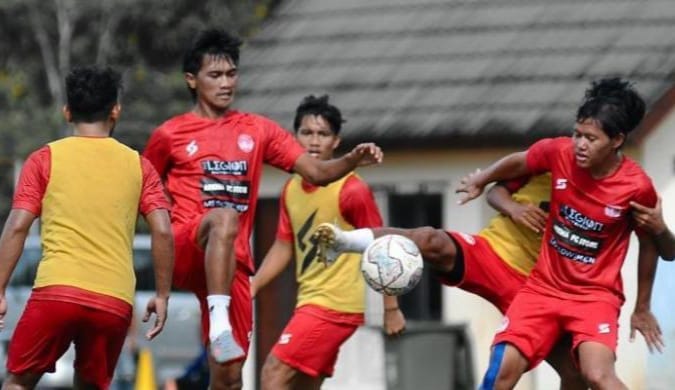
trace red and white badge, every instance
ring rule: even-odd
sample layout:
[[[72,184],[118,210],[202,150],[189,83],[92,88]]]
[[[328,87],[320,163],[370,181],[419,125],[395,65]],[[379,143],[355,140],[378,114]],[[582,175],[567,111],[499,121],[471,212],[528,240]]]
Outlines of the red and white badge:
[[[250,135],[246,134],[240,134],[237,141],[238,146],[240,150],[246,153],[250,153],[253,149],[255,145],[255,143],[253,139]]]

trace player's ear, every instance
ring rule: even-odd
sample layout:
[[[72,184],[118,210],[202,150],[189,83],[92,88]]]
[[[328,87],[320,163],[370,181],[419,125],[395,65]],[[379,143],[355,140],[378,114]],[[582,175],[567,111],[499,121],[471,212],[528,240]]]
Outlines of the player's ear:
[[[117,121],[118,120],[121,113],[121,105],[118,103],[116,103],[112,108],[111,110],[110,117],[113,121]]]
[[[334,139],[332,147],[332,150],[335,150],[339,146],[341,141],[340,137],[336,136]]]
[[[626,134],[624,133],[620,133],[615,136],[611,138],[611,140],[612,148],[615,150],[619,149],[623,144],[625,140],[626,136]]]
[[[72,114],[68,106],[66,105],[64,105],[62,109],[62,112],[66,122],[70,123],[72,120]]]
[[[195,90],[196,88],[196,77],[194,74],[187,72],[185,73],[184,74],[184,78],[190,89]]]

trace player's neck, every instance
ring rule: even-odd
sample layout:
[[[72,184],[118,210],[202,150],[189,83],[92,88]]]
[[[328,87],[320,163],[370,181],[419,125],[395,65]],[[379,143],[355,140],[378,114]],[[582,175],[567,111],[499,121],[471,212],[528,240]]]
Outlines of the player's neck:
[[[78,123],[74,125],[73,135],[77,136],[86,137],[106,137],[110,136],[110,125],[106,122],[97,122],[93,123]]]
[[[623,157],[622,151],[618,150],[617,152],[612,154],[601,164],[597,166],[589,168],[589,172],[594,179],[601,179],[610,176],[615,173],[621,164]]]
[[[198,101],[195,105],[192,111],[195,115],[206,118],[213,119],[217,119],[222,117],[229,111],[229,107],[224,109],[216,108],[205,103],[200,101]]]

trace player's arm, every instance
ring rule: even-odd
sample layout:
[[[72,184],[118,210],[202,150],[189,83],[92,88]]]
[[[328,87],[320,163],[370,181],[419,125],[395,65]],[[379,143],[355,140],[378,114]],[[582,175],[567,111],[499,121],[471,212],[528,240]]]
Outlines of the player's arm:
[[[460,184],[456,189],[456,193],[464,193],[459,202],[463,204],[481,195],[486,185],[496,181],[513,179],[518,177],[525,176],[530,173],[527,163],[527,152],[516,152],[508,155],[495,162],[484,170],[478,170],[468,175],[461,179]]]
[[[637,227],[642,229],[651,234],[654,239],[659,255],[664,259],[669,261],[675,259],[675,238],[664,221],[661,203],[661,199],[659,196],[655,208],[650,208],[636,202],[629,203],[633,209],[633,217],[636,223]]]
[[[353,170],[357,167],[381,163],[383,156],[381,149],[373,143],[364,143],[358,145],[348,153],[341,157],[328,160],[320,160],[312,157],[306,153],[300,155],[293,166],[293,170],[300,175],[307,181],[316,185],[326,185],[342,177]]]
[[[251,282],[251,296],[255,297],[258,291],[262,289],[278,276],[290,264],[293,254],[293,246],[292,242],[277,238],[266,254],[260,267],[254,276]]]
[[[657,320],[652,313],[650,304],[653,284],[657,267],[658,256],[656,245],[652,237],[648,234],[638,234],[639,243],[638,266],[638,282],[635,308],[631,318],[631,331],[630,337],[633,341],[636,329],[643,335],[650,351],[654,349],[661,351],[664,345],[661,330]]]
[[[171,286],[174,263],[174,244],[169,212],[170,205],[166,196],[159,176],[151,163],[146,158],[141,157],[140,161],[143,174],[143,184],[139,208],[140,212],[145,218],[149,226],[151,237],[151,251],[156,289],[156,295],[148,302],[142,322],[147,322],[152,314],[156,314],[156,320],[154,326],[146,334],[147,339],[152,339],[161,332],[167,319],[168,303]]]
[[[13,205],[0,237],[0,329],[3,325],[3,321],[7,310],[7,302],[5,298],[5,292],[10,278],[23,251],[24,244],[33,222],[41,213],[41,206],[48,182],[51,165],[51,157],[49,148],[45,146],[30,155],[23,166],[13,199]]]
[[[36,215],[28,211],[21,209],[12,209],[5,224],[4,228],[0,237],[0,329],[4,324],[4,318],[7,308],[7,304],[5,298],[5,291],[12,273],[22,253],[25,241],[31,225],[35,219]]]
[[[530,147],[527,151],[512,153],[495,162],[483,171],[478,170],[460,180],[460,185],[456,188],[456,192],[465,194],[460,198],[459,203],[463,204],[481,195],[486,185],[493,182],[513,179],[531,174],[541,173],[551,170],[554,161],[559,160],[560,152],[570,145],[570,140],[568,137],[548,138],[540,140]]]
[[[519,203],[514,200],[512,196],[512,189],[505,182],[498,182],[489,189],[487,193],[487,201],[490,206],[501,213],[509,217],[515,222],[525,226],[536,232],[540,232],[545,229],[547,218],[547,213],[536,205]]]
[[[174,245],[168,209],[157,209],[144,216],[149,225],[151,237],[151,250],[156,288],[156,295],[148,302],[145,314],[143,318],[143,322],[148,322],[152,313],[156,313],[156,318],[154,326],[146,334],[147,339],[152,339],[162,331],[167,318],[168,306],[174,263]]]

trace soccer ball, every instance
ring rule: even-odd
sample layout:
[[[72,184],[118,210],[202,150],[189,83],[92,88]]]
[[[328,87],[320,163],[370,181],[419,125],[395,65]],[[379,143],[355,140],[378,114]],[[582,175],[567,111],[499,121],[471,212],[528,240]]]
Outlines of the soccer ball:
[[[415,287],[421,278],[423,269],[423,260],[418,247],[413,241],[406,237],[399,235],[385,235],[374,240],[364,251],[361,263],[361,270],[365,280],[370,287],[380,293],[395,296],[405,294]]]

